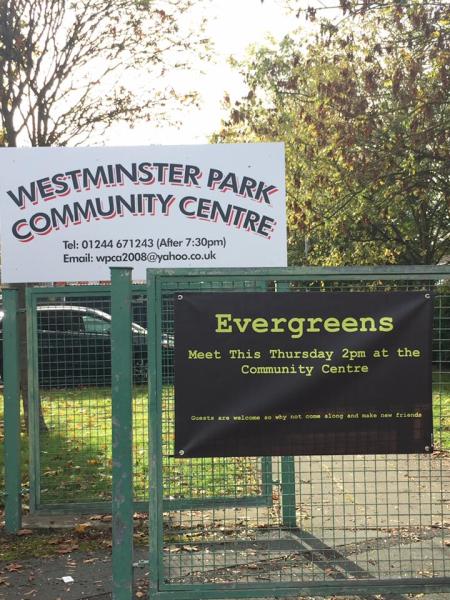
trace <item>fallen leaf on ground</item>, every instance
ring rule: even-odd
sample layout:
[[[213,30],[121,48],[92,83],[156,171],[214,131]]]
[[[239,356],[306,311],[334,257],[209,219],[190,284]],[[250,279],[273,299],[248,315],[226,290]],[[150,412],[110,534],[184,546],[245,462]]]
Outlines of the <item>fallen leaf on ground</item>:
[[[72,552],[73,551],[78,549],[78,545],[74,544],[73,545],[61,546],[57,549],[57,553],[60,554],[68,554]]]
[[[199,548],[195,546],[191,546],[186,545],[182,546],[182,550],[186,551],[187,552],[198,552],[199,550]]]
[[[12,563],[7,565],[6,565],[5,569],[9,572],[20,572],[23,568],[23,566],[21,564],[17,563]]]
[[[91,527],[90,523],[79,523],[81,524],[77,524],[74,528],[74,531],[78,534],[83,534],[85,533],[87,529]]]
[[[112,520],[112,516],[110,515],[103,515],[101,518],[102,521],[105,522],[111,522]]]
[[[17,532],[18,537],[19,536],[25,536],[32,535],[33,533],[33,531],[29,529],[22,529]]]

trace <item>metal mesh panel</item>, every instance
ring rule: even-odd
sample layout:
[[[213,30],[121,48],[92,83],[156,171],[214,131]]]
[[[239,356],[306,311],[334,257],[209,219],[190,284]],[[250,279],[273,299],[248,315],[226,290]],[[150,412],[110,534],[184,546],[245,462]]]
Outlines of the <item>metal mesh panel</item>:
[[[110,346],[111,312],[110,288],[73,287],[60,291],[56,288],[31,290],[30,317],[32,332],[30,339],[30,356],[33,367],[32,391],[31,480],[32,505],[35,510],[110,511],[112,466],[111,447],[111,350]],[[137,509],[146,510],[149,497],[148,440],[148,397],[147,298],[145,289],[135,286],[132,308],[133,369],[133,433],[134,497]],[[219,460],[211,465],[210,479],[205,481],[201,463],[192,469],[182,468],[165,488],[167,500],[182,503],[186,497],[204,501],[215,495],[214,501],[250,497],[250,501],[269,503],[271,499],[261,497],[261,461],[246,460],[237,461],[233,468]],[[168,406],[173,406],[173,382],[170,378],[173,371],[173,323],[164,330],[160,340],[164,372],[168,382],[165,395]],[[223,471],[222,486],[212,485],[213,471]],[[173,468],[173,459],[167,458],[165,468],[169,474]],[[168,440],[173,436],[172,425],[168,424],[165,433]],[[242,476],[249,466],[252,477]],[[173,307],[167,305],[168,315]]]
[[[277,281],[270,277],[192,276],[160,276],[157,280],[156,310],[160,312],[161,331],[173,332],[173,293],[192,291],[261,290],[320,293],[332,291],[431,291],[435,293],[433,333],[433,399],[435,451],[432,455],[381,455],[274,457],[262,462],[256,458],[190,459],[177,460],[172,457],[174,412],[173,391],[174,365],[163,357],[161,367],[161,390],[151,418],[160,421],[160,437],[151,448],[155,456],[162,452],[157,474],[160,479],[163,498],[172,498],[181,493],[186,500],[192,500],[205,493],[215,497],[229,492],[237,498],[261,486],[261,469],[270,469],[270,491],[272,506],[196,507],[171,507],[166,504],[156,521],[158,543],[153,546],[151,563],[160,575],[154,579],[160,593],[170,592],[172,597],[230,597],[263,596],[312,590],[330,593],[355,589],[373,589],[375,583],[381,591],[400,589],[397,584],[404,582],[406,591],[419,590],[434,582],[436,591],[450,587],[449,518],[448,509],[450,429],[450,292],[448,281],[424,281],[405,278],[378,280],[313,280],[294,276]]]
[[[163,495],[166,500],[184,499],[188,501],[214,498],[216,502],[229,500],[232,505],[236,505],[236,501],[242,499],[251,501],[252,496],[264,495],[263,483],[265,479],[264,464],[261,459],[249,458],[237,458],[230,461],[222,458],[208,459],[196,459],[189,461],[180,461],[174,458],[174,415],[174,370],[173,352],[169,355],[162,355],[162,379],[164,383],[162,401],[163,468],[164,472],[163,483]],[[173,337],[174,332],[173,315],[173,303],[172,296],[162,298],[162,333]],[[219,283],[216,289],[226,289],[228,285]],[[248,288],[254,291],[255,285]]]
[[[147,336],[147,301],[145,293],[133,294],[132,315],[134,326],[133,341],[133,433],[134,497],[136,502],[148,502],[149,481],[148,476],[148,392],[147,383],[148,361]],[[144,330],[135,328],[136,324]]]
[[[32,382],[33,414],[32,443],[32,491],[35,509],[48,508],[81,511],[87,508],[108,510],[111,499],[111,359],[110,337],[111,329],[111,302],[109,286],[102,289],[86,287],[65,288],[61,293],[58,289],[32,290],[30,311],[33,334],[30,341],[31,358],[34,363],[34,378]],[[147,308],[146,295],[138,291],[133,296],[133,419],[135,500],[142,503],[148,500],[148,447],[147,350]]]
[[[38,503],[46,504],[73,503],[96,500],[107,500],[111,498],[111,400],[110,301],[109,294],[93,296],[79,294],[54,293],[38,296],[33,314],[34,338],[37,343],[37,379],[34,383],[34,400],[39,399],[46,430],[41,429],[39,437],[39,465],[37,471]]]

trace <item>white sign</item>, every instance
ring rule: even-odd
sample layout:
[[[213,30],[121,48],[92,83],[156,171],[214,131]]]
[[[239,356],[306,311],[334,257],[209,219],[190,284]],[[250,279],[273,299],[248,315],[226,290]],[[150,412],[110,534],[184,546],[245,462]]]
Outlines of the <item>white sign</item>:
[[[287,266],[284,167],[284,144],[268,144],[249,144],[96,148],[0,148],[1,179],[0,184],[0,206],[2,261],[2,281],[9,282],[97,281],[110,279],[110,266],[133,266],[133,280],[144,280],[147,268],[194,267],[198,268]]]

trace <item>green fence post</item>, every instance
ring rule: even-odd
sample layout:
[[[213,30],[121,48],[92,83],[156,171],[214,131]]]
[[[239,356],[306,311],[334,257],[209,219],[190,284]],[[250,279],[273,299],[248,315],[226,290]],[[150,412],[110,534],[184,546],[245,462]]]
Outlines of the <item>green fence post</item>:
[[[293,528],[297,527],[296,516],[295,487],[295,467],[294,458],[291,456],[283,456],[281,459],[281,475],[282,497],[282,520],[283,526]]]
[[[283,456],[281,459],[281,483],[282,505],[282,526],[295,528],[297,526],[296,517],[296,508],[295,495],[296,491],[295,474],[295,462],[293,456]],[[277,292],[289,292],[289,283],[276,281],[274,287]]]
[[[26,285],[24,302],[26,314],[26,354],[28,370],[27,374],[28,384],[28,425],[29,467],[29,501],[30,513],[34,513],[39,509],[41,502],[41,435],[39,417],[40,392],[39,377],[38,339],[37,324],[37,296],[33,294],[33,288]],[[21,343],[25,342],[21,338]]]
[[[273,487],[274,485],[273,480],[272,457],[261,457],[261,465],[262,475],[261,479],[262,483],[262,495],[266,500],[267,506],[273,506]]]
[[[130,268],[111,268],[111,312],[112,316],[111,333],[112,395],[112,557],[113,583],[113,600],[132,600],[133,576],[133,480],[132,447],[132,288]]]
[[[20,420],[20,384],[19,361],[19,342],[17,314],[18,310],[18,291],[14,289],[4,289],[3,294],[4,309],[3,346],[4,412],[4,437],[5,459],[5,488],[6,492],[5,515],[5,522],[6,530],[10,533],[16,533],[21,527],[21,459]]]
[[[163,579],[164,569],[162,554],[163,542],[163,507],[162,452],[162,407],[161,403],[162,389],[162,354],[160,341],[161,337],[161,293],[160,284],[154,270],[147,269],[148,361],[149,430],[149,478],[150,482],[149,509],[149,600],[158,597],[160,581]]]

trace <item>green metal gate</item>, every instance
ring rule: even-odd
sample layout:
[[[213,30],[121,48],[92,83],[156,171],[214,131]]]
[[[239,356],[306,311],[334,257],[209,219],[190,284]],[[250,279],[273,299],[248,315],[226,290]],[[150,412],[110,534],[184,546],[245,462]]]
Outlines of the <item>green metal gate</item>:
[[[150,499],[150,598],[179,600],[225,598],[283,597],[301,594],[336,594],[434,592],[450,591],[450,520],[449,516],[450,444],[450,269],[446,267],[332,268],[203,271],[193,270],[148,271],[149,372],[150,390],[150,481],[154,482]],[[230,505],[226,506],[194,505],[199,485],[208,489],[208,496],[222,496],[226,480],[233,482],[235,495],[250,494],[254,484],[253,459],[241,469],[243,459],[223,459],[219,467],[210,459],[174,459],[173,454],[174,408],[174,365],[163,356],[158,340],[166,333],[173,333],[174,295],[185,292],[242,291],[247,290],[322,293],[333,291],[431,291],[435,294],[433,336],[433,393],[435,452],[430,455],[386,455],[271,457],[264,462],[272,480],[264,483],[274,502],[270,506]],[[184,505],[171,505],[167,502],[177,491],[181,467],[193,474],[183,487]]]
[[[28,357],[29,373],[29,438],[30,508],[32,512],[111,513],[112,491],[112,456],[111,333],[111,285],[85,286],[36,287],[27,289]],[[226,464],[221,460],[213,461],[212,468],[223,473],[221,488],[202,479],[200,471],[181,470],[166,500],[174,506],[183,507],[186,503],[185,489],[189,490],[188,507],[195,500],[197,506],[249,504],[259,506],[272,505],[270,461],[258,459],[248,459]],[[132,326],[133,460],[134,511],[147,511],[149,498],[147,360],[147,291],[144,285],[132,285]],[[172,331],[168,329],[160,336],[160,350],[169,365],[173,352]],[[252,477],[241,477],[244,484],[236,489],[235,476],[248,470]]]

